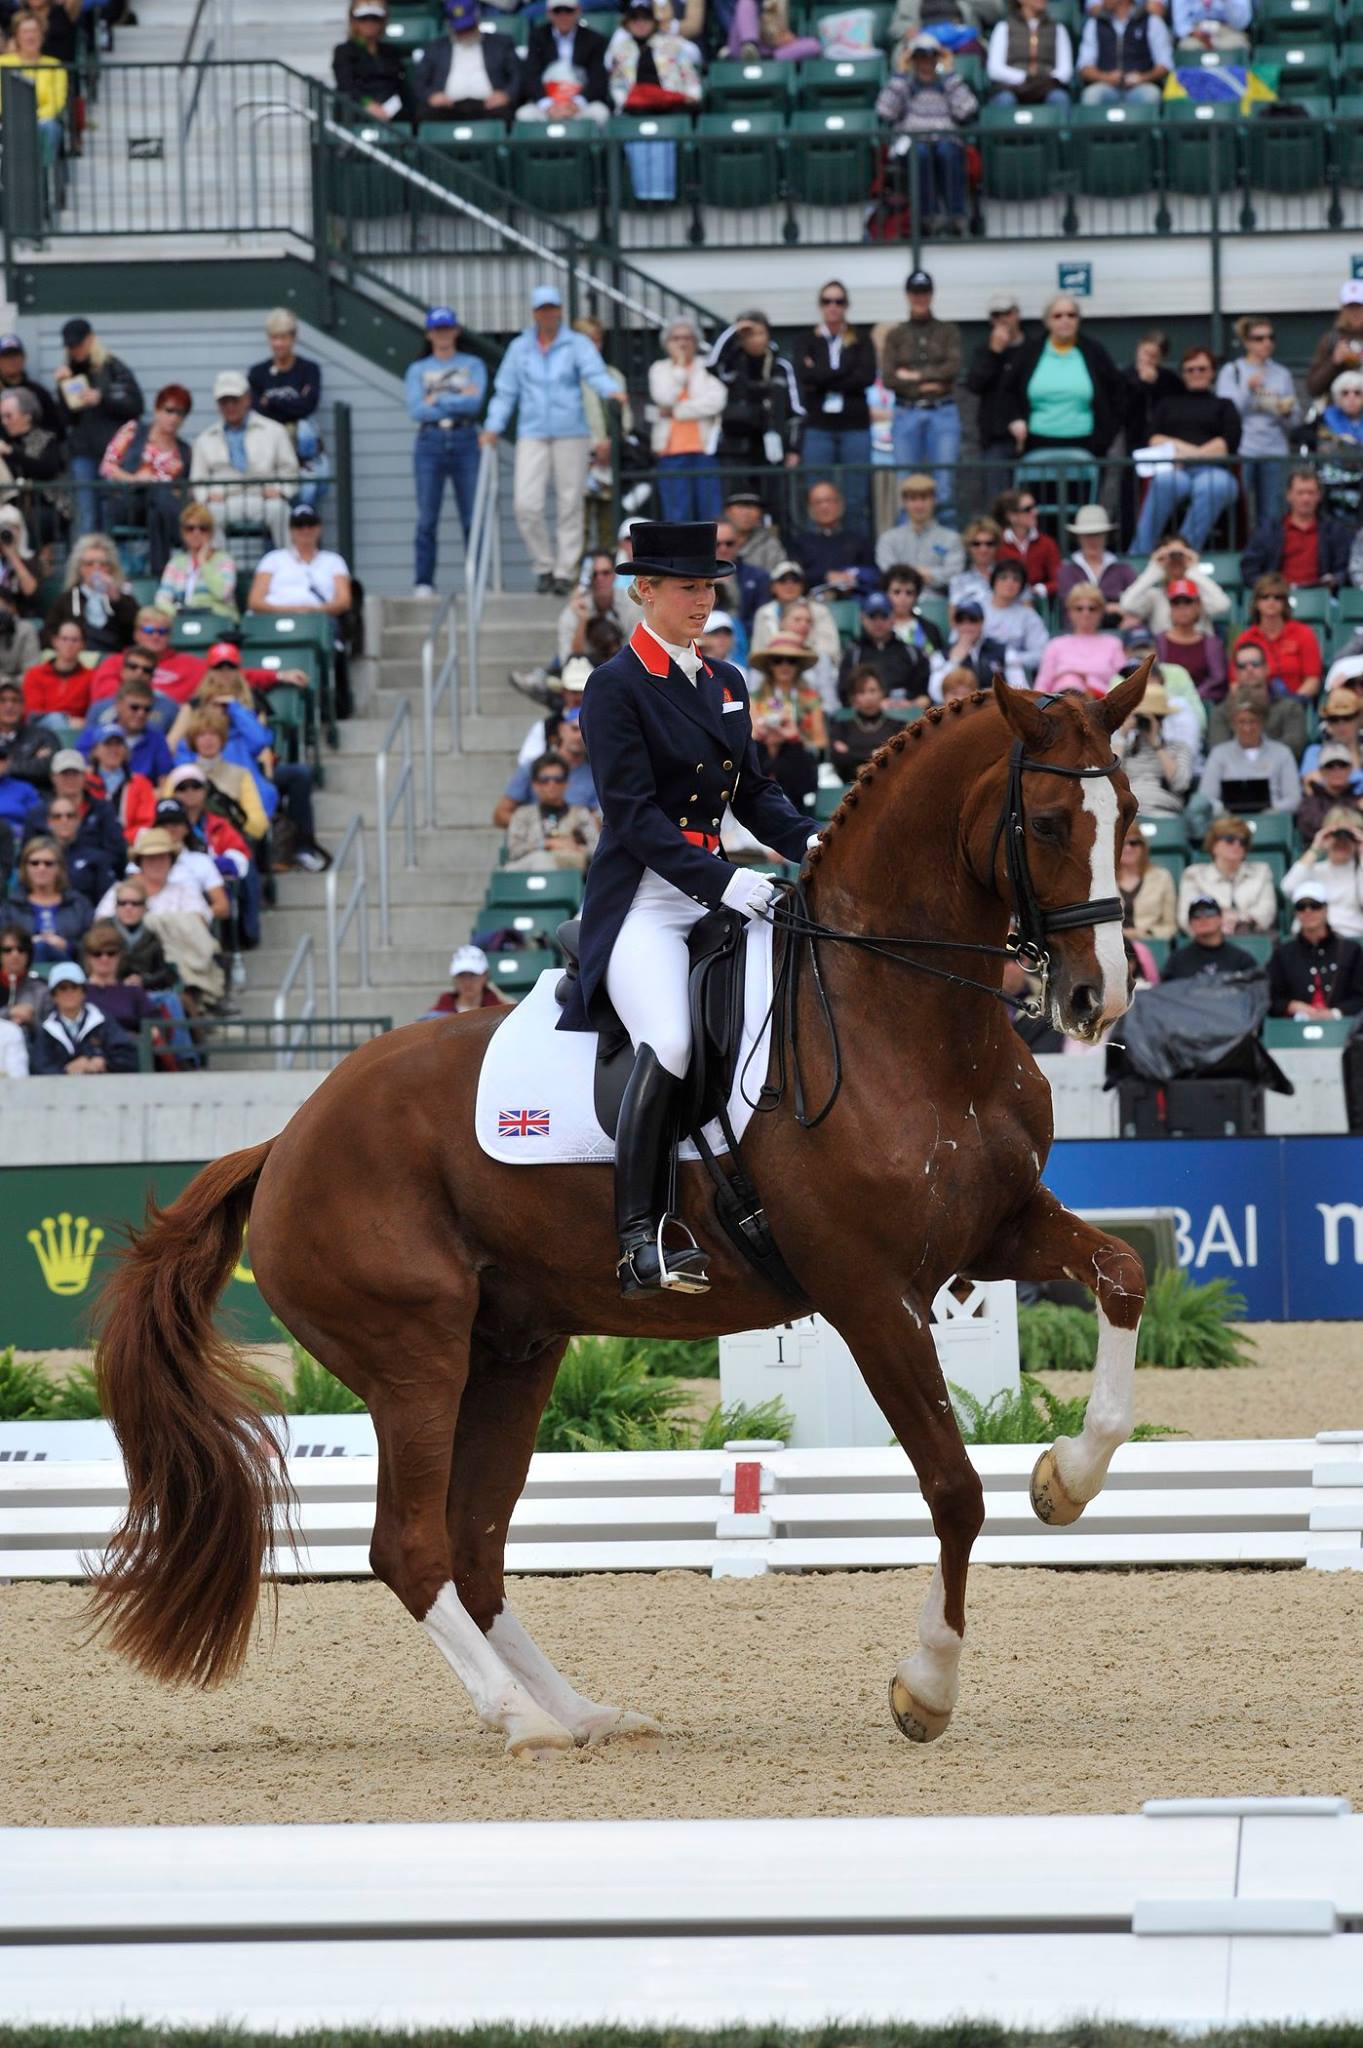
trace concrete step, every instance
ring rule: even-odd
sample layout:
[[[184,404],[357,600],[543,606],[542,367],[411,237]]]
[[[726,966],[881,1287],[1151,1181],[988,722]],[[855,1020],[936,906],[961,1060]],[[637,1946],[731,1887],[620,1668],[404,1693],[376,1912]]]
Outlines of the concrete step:
[[[513,613],[500,618],[485,616],[479,629],[478,646],[480,660],[497,654],[512,663],[539,658],[538,649],[554,648],[559,606],[540,610],[527,601]],[[429,625],[417,623],[390,623],[385,619],[383,634],[376,652],[381,662],[398,659],[417,660],[430,633]],[[467,635],[461,625],[460,644],[461,660],[467,657]],[[443,660],[446,646],[442,633],[437,650],[437,669]]]
[[[448,955],[441,975],[433,984],[423,979],[413,983],[385,982],[382,988],[343,990],[342,1014],[349,1017],[389,1017],[395,1028],[414,1022],[429,1011],[440,992],[448,986]],[[248,990],[242,998],[242,1015],[249,1018],[270,1018],[273,1014],[272,998],[254,995]],[[318,993],[325,999],[325,990]]]
[[[371,945],[370,968],[374,988],[367,992],[369,1003],[367,1014],[374,1014],[383,1007],[379,999],[383,989],[393,984],[430,985],[434,990],[447,985],[449,961],[454,948],[468,938],[468,926],[454,928],[426,945],[404,944],[384,949]],[[288,967],[294,948],[269,944],[247,958],[248,986],[262,994],[273,994]],[[352,944],[346,944],[340,964],[341,989],[354,992],[358,987],[358,956]],[[325,981],[325,956],[319,941],[319,980]]]
[[[367,756],[372,762],[386,737],[391,720],[404,695],[412,708],[414,754],[419,756],[423,742],[419,686],[415,691],[395,686],[373,694],[370,707],[372,715],[349,719],[339,727],[340,756]],[[486,711],[464,717],[461,729],[462,749],[468,755],[515,755],[537,710],[529,700],[509,692],[512,703],[525,706],[525,717],[516,709]],[[449,720],[443,708],[436,715],[436,754],[449,750]],[[394,774],[400,772],[401,748],[394,749]]]

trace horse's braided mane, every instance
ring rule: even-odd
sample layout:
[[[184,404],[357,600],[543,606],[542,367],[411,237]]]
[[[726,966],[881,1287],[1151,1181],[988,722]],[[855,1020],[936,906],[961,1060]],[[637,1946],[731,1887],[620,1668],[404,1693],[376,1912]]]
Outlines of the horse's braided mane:
[[[994,702],[993,690],[983,689],[966,698],[955,698],[945,705],[935,705],[912,723],[904,726],[870,756],[847,789],[838,807],[826,822],[819,827],[819,841],[806,856],[806,868],[813,869],[823,857],[829,843],[846,824],[849,814],[857,807],[866,788],[880,778],[896,757],[923,740],[929,727],[936,727],[951,718]]]

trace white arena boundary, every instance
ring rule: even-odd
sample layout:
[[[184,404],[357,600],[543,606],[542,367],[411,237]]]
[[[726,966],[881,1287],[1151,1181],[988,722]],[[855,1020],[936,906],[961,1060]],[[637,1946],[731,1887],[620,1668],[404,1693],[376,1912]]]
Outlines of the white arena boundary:
[[[335,1826],[0,1830],[0,1978],[10,2024],[74,2025],[134,2016],[153,2024],[260,2027],[628,2024],[632,2025],[990,2020],[1052,2027],[1087,2017],[1197,2029],[1236,2023],[1354,2018],[1363,2005],[1363,1823],[1341,1798],[1154,1802],[1131,1816],[739,1820]],[[906,1752],[906,1796],[923,1757]]]
[[[738,1442],[722,1452],[537,1454],[511,1526],[507,1568],[520,1573],[690,1569],[725,1575],[929,1564],[938,1553],[928,1514],[905,1457],[896,1448],[801,1450]],[[1363,1431],[1339,1431],[1304,1440],[1140,1443],[1118,1451],[1105,1489],[1073,1529],[1048,1529],[1034,1519],[1027,1494],[1037,1446],[974,1447],[970,1453],[986,1489],[986,1523],[971,1560],[982,1564],[1078,1566],[1265,1564],[1363,1570]],[[127,1499],[124,1473],[106,1424],[0,1425],[0,1581],[81,1579],[107,1543]],[[368,1417],[296,1418],[289,1472],[300,1502],[301,1552],[279,1547],[274,1566],[280,1577],[367,1577],[377,1469],[373,1455],[347,1455],[349,1446],[373,1446]]]

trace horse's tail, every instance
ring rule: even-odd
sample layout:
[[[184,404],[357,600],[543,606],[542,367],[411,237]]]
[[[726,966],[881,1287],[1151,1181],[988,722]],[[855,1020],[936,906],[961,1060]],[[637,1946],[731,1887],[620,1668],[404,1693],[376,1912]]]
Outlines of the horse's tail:
[[[212,1324],[212,1311],[240,1254],[252,1198],[271,1143],[227,1155],[205,1168],[167,1210],[149,1206],[146,1225],[134,1237],[102,1294],[96,1371],[101,1400],[123,1451],[128,1482],[128,1507],[94,1584],[95,1616],[116,1650],[162,1681],[213,1686],[234,1674],[246,1654],[259,1595],[262,1566],[272,1538],[276,1492],[285,1485],[282,1449],[266,1417],[278,1391],[246,1366]]]

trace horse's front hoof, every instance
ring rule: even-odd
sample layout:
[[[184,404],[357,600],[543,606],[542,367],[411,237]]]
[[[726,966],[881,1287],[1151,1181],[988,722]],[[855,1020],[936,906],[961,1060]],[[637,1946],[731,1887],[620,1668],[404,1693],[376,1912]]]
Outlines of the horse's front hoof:
[[[897,1672],[890,1683],[889,1697],[892,1716],[901,1733],[912,1742],[923,1744],[936,1740],[945,1730],[951,1718],[950,1708],[944,1712],[930,1709],[913,1695]]]
[[[1059,1475],[1054,1445],[1042,1454],[1035,1465],[1030,1482],[1030,1498],[1033,1511],[1042,1523],[1055,1527],[1071,1525],[1082,1515],[1085,1503],[1075,1501],[1066,1489]]]
[[[625,1741],[663,1735],[663,1730],[659,1722],[650,1716],[631,1710],[608,1708],[576,1727],[573,1734],[578,1745],[595,1748],[609,1741]]]
[[[573,1750],[576,1746],[571,1732],[547,1715],[520,1715],[506,1730],[506,1755],[517,1760],[535,1761],[552,1754]]]

